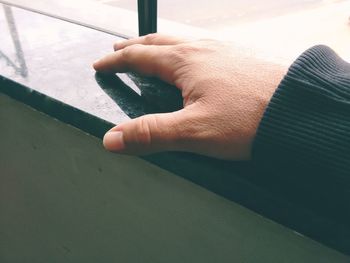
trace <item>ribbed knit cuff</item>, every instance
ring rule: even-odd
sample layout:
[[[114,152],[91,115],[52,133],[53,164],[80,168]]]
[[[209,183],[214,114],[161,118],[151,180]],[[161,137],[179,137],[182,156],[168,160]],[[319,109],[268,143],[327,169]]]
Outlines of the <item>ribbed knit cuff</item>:
[[[349,181],[350,177],[350,64],[341,59],[333,50],[325,46],[315,46],[304,52],[292,65],[273,96],[266,110],[259,126],[253,147],[253,161],[258,168],[272,172],[277,172],[282,175],[286,174],[303,175],[331,176],[340,182]]]

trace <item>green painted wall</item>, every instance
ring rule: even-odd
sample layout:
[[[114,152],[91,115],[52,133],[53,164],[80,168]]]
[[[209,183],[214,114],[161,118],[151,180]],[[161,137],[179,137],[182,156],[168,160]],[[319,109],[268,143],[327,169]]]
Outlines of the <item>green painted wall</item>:
[[[115,155],[104,151],[99,140],[36,111],[1,94],[0,96],[0,262],[144,262],[182,263],[189,262],[253,262],[309,262],[350,262],[350,259],[309,239],[297,234],[254,213],[187,181],[137,158]]]

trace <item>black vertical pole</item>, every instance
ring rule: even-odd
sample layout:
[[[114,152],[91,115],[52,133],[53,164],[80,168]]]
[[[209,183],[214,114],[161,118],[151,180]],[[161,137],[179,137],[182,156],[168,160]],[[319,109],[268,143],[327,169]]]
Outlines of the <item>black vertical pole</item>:
[[[138,0],[138,14],[139,32],[139,36],[148,35],[146,34],[158,32],[157,31],[157,0]]]

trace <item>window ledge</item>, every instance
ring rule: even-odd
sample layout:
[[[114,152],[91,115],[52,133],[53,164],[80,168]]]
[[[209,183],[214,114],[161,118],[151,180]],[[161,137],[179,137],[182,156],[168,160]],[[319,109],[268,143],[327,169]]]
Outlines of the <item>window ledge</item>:
[[[20,9],[7,7],[7,16],[0,15],[1,34],[0,59],[0,92],[18,100],[61,121],[74,126],[101,139],[104,132],[115,124],[146,113],[172,111],[181,107],[181,97],[177,89],[154,79],[147,79],[134,75],[101,76],[95,73],[91,65],[94,60],[111,50],[112,43],[121,38],[116,36]],[[249,163],[221,161],[191,154],[179,153],[163,153],[143,158],[167,170],[196,183],[216,193],[241,204],[269,218],[329,245],[350,253],[349,243],[341,237],[350,236],[350,228],[313,213],[300,203],[294,202],[293,196],[284,196],[269,189],[269,182],[261,180],[265,176],[254,170]],[[329,240],[329,234],[333,239]]]

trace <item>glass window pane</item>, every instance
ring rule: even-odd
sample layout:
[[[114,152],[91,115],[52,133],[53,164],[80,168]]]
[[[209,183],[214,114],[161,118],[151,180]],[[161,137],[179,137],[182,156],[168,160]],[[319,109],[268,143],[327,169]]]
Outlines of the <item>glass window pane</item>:
[[[312,45],[319,44],[326,44],[332,46],[337,52],[348,56],[346,43],[350,41],[349,27],[350,1],[342,0],[222,0],[215,1],[188,0],[158,0],[158,32],[196,38],[200,37],[234,41],[238,44],[264,50],[290,59]],[[137,0],[6,0],[9,2],[45,13],[127,37],[133,37],[138,36]]]

